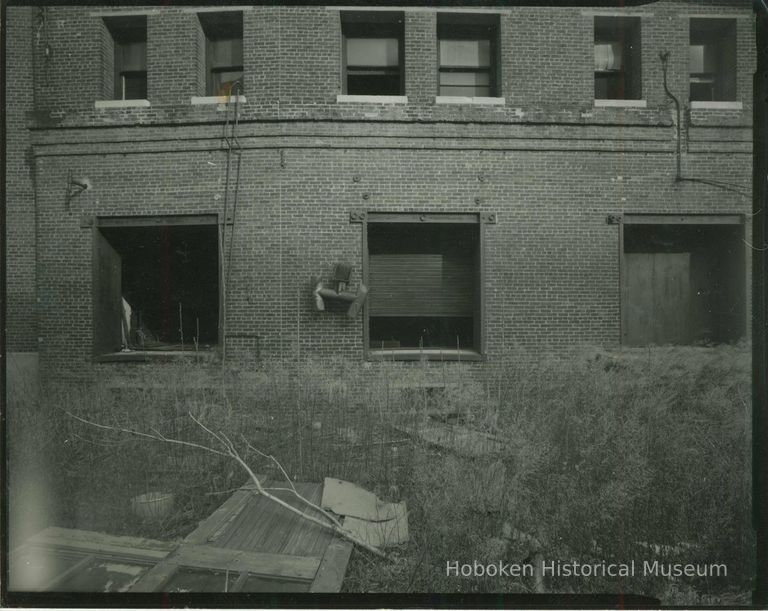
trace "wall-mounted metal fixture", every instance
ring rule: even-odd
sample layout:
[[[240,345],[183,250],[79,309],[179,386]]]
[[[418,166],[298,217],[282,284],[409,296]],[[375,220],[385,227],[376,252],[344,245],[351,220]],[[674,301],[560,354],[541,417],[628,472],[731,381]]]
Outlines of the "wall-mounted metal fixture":
[[[606,217],[606,223],[611,225],[615,225],[620,224],[622,219],[621,215],[615,214],[608,214]]]
[[[349,223],[361,223],[365,221],[366,217],[366,210],[352,210],[349,214]]]
[[[359,175],[354,175],[352,178],[353,182],[358,183],[361,181],[361,176]]]
[[[69,207],[71,200],[82,193],[91,189],[92,187],[91,181],[87,177],[73,178],[71,170],[68,175],[66,197],[66,205],[68,209]]]
[[[348,285],[351,273],[351,266],[347,264],[343,264],[339,263],[334,266],[332,283],[333,288],[326,287],[319,276],[312,277],[312,281],[314,289],[313,293],[317,310],[320,311],[325,311],[325,300],[341,301],[350,303],[347,313],[348,318],[355,318],[359,314],[368,293],[368,288],[362,283],[360,283],[355,293],[346,290]]]

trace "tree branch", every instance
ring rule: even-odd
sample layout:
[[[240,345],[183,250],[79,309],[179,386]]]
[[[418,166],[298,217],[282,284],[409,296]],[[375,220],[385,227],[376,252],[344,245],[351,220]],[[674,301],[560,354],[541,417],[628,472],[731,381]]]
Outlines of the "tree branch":
[[[228,457],[234,460],[246,471],[256,488],[257,493],[297,515],[325,529],[330,530],[345,539],[361,547],[382,558],[388,558],[384,552],[344,530],[340,522],[333,516],[298,493],[288,478],[292,489],[290,490],[300,501],[319,512],[328,520],[328,523],[291,505],[268,491],[250,467],[243,459],[229,438],[223,433],[216,433],[207,427],[190,413],[187,413],[193,421],[222,445],[226,451],[222,451],[200,444],[166,437],[157,431],[152,434],[114,426],[100,424],[80,417],[65,411],[67,415],[85,424],[102,429],[129,434],[144,438],[196,448],[214,454]],[[262,456],[268,456],[251,445],[246,445]],[[287,476],[281,465],[273,457],[269,457],[275,462],[283,473]]]

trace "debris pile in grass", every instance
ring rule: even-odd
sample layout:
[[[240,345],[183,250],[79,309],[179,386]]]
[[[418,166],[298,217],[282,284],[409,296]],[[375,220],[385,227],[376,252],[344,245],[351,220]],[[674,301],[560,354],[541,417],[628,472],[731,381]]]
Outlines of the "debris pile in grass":
[[[345,588],[368,591],[528,591],[535,587],[530,578],[457,578],[446,575],[446,561],[522,561],[532,557],[532,540],[548,560],[624,562],[658,558],[666,562],[727,564],[727,578],[678,580],[640,575],[635,578],[545,579],[544,587],[557,592],[633,591],[683,605],[730,599],[751,588],[753,545],[750,523],[750,353],[744,345],[709,348],[657,348],[608,352],[586,348],[548,356],[519,352],[481,366],[468,363],[360,363],[333,359],[296,364],[264,363],[255,368],[224,371],[194,362],[138,369],[130,383],[62,384],[42,390],[39,403],[9,405],[10,469],[18,469],[43,447],[48,463],[36,466],[43,483],[32,491],[22,477],[11,478],[11,511],[43,490],[42,504],[53,508],[45,523],[166,539],[186,535],[245,479],[230,462],[186,448],[95,433],[63,415],[65,409],[96,422],[194,440],[201,433],[189,424],[188,412],[233,438],[243,436],[267,453],[274,454],[292,477],[309,482],[335,477],[360,484],[387,502],[408,501],[410,539],[386,563],[354,554]],[[175,511],[163,521],[142,521],[127,510],[130,497],[157,490],[175,494]],[[502,441],[489,455],[454,452],[455,440],[480,437]],[[271,465],[260,456],[248,456],[256,469],[269,474]]]

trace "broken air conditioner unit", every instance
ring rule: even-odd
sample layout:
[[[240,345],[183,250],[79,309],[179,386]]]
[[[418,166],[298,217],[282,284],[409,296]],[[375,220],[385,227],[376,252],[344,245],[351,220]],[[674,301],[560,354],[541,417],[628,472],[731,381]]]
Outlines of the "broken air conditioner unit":
[[[348,302],[350,304],[347,311],[347,316],[354,319],[359,313],[366,298],[368,293],[368,288],[361,282],[358,287],[356,292],[347,291],[347,287],[351,273],[351,266],[344,264],[335,264],[333,273],[332,288],[325,285],[319,276],[312,277],[312,280],[314,288],[313,293],[315,299],[315,303],[318,311],[325,311],[325,300]]]

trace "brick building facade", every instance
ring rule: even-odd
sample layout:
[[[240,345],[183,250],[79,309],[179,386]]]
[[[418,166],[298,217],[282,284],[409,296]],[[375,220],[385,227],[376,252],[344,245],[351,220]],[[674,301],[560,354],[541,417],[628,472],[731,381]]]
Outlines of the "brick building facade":
[[[481,362],[498,360],[517,346],[546,350],[567,346],[734,341],[748,333],[752,91],[755,28],[749,7],[740,1],[658,1],[620,9],[515,7],[347,11],[340,7],[135,8],[10,7],[8,13],[7,308],[9,353],[37,353],[43,375],[82,378],[96,371],[119,372],[192,350],[236,363],[311,356],[361,359],[426,357]],[[325,312],[316,310],[312,277],[320,275],[327,286],[336,263],[351,265],[350,292],[363,280],[371,291],[360,316],[346,317],[346,303],[327,300]],[[448,67],[453,31],[465,44],[473,31],[491,32],[490,53]],[[385,20],[390,55],[359,70],[352,52]],[[233,27],[238,65],[218,67],[210,62],[224,27]],[[239,70],[242,89],[211,90],[210,82]],[[714,45],[728,65],[694,67],[697,46],[706,59]],[[394,92],[352,93],[377,84],[385,72]],[[468,79],[476,85],[466,97],[445,84]],[[669,92],[680,102],[680,117],[664,86],[664,52]],[[139,43],[138,55],[117,52]],[[595,82],[606,77],[607,95]]]

